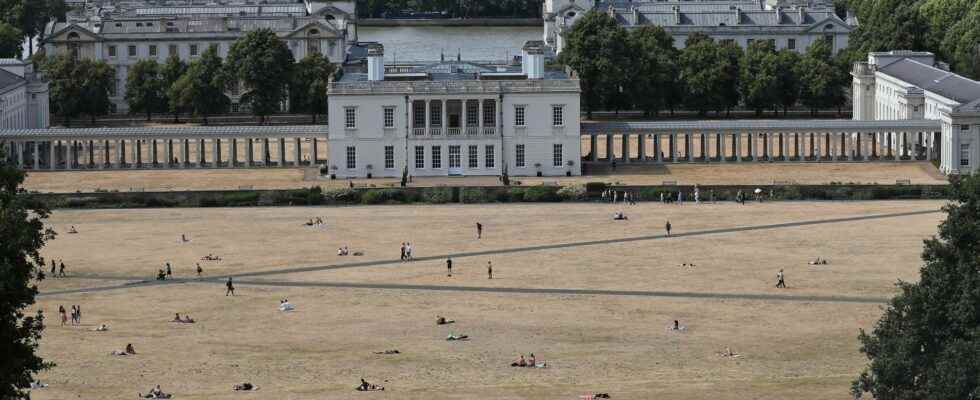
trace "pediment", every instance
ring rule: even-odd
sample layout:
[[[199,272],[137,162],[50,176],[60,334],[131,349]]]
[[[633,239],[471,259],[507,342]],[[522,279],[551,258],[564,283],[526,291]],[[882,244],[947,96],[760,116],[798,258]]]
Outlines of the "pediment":
[[[312,30],[317,30],[318,34],[314,37],[323,38],[338,38],[343,36],[341,32],[329,24],[318,21],[314,21],[304,25],[285,35],[286,38],[306,38],[311,37],[309,33]]]
[[[75,24],[71,24],[49,36],[45,41],[52,42],[65,42],[69,41],[69,36],[73,34],[73,33],[78,35],[78,39],[71,39],[71,41],[88,42],[100,41],[101,37],[84,27]]]

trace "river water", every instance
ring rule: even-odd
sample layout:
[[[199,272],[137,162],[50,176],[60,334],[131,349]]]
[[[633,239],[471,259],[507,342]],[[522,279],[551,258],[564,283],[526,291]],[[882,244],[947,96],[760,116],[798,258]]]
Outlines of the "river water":
[[[446,59],[455,59],[458,51],[464,61],[491,61],[510,60],[513,56],[521,54],[521,49],[527,40],[541,40],[544,27],[526,26],[487,27],[477,26],[475,27],[358,27],[358,40],[363,42],[370,41],[383,43],[385,50],[385,62],[439,61],[441,54],[445,54]]]

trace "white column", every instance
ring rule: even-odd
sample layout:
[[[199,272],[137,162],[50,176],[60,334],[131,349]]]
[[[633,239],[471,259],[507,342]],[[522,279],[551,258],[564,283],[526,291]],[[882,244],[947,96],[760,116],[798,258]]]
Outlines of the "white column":
[[[57,161],[56,141],[49,141],[49,169],[54,170],[56,169]]]
[[[725,153],[727,152],[725,138],[727,134],[725,133],[719,133],[716,137],[717,143],[716,147],[717,155],[719,159],[719,162],[727,162]]]
[[[653,150],[655,159],[657,163],[662,163],[664,160],[662,147],[660,134],[655,133],[652,135],[653,143]]]
[[[645,150],[646,144],[645,142],[646,134],[637,134],[638,150],[638,161],[642,162],[646,161],[646,152]]]
[[[25,169],[23,153],[24,153],[24,142],[17,141],[14,146],[17,156],[17,164],[19,169]]]
[[[477,133],[478,135],[482,135],[482,131],[484,123],[483,109],[484,103],[483,99],[479,99],[478,102],[478,122]]]
[[[440,101],[442,102],[440,111],[441,113],[441,129],[443,135],[448,135],[448,127],[447,112],[447,100],[443,99]]]
[[[263,166],[269,166],[269,162],[271,158],[269,154],[269,138],[263,138],[260,150]]]
[[[34,170],[38,170],[40,165],[40,152],[39,143],[36,139],[33,143],[33,168]]]
[[[70,170],[74,168],[75,154],[75,142],[72,140],[67,141],[66,151],[67,155],[66,160],[66,170]]]
[[[590,138],[590,157],[589,155],[590,161],[594,162],[598,160],[597,153],[597,135],[591,133]]]
[[[163,165],[170,167],[172,167],[173,157],[173,151],[172,146],[173,144],[172,139],[164,139],[163,142],[165,146],[165,151],[164,151],[166,159]]]
[[[630,162],[630,154],[629,148],[630,138],[631,134],[625,133],[621,135],[622,140],[621,141],[621,152],[622,162],[625,164]]]
[[[187,166],[189,160],[188,158],[189,148],[189,144],[187,139],[178,139],[179,152],[180,154],[179,167],[183,167]]]
[[[199,168],[203,168],[205,159],[204,148],[204,139],[195,139],[197,146],[197,165]]]
[[[615,160],[613,140],[613,134],[606,134],[606,144],[607,162],[611,163]]]
[[[215,138],[211,139],[212,149],[212,163],[215,168],[219,167],[221,162],[220,151],[220,139]]]
[[[678,134],[672,132],[670,135],[671,144],[670,149],[671,157],[671,162],[677,162],[679,157]]]
[[[310,145],[308,150],[310,166],[315,166],[317,163],[317,140],[315,136],[310,139]],[[431,127],[430,125],[431,123],[429,113],[427,113],[427,125],[426,129],[427,135]]]
[[[238,158],[237,138],[231,138],[229,141],[229,161],[228,168],[234,168]]]
[[[247,166],[252,166],[254,165],[254,161],[253,140],[252,138],[248,138],[247,141],[246,154]]]

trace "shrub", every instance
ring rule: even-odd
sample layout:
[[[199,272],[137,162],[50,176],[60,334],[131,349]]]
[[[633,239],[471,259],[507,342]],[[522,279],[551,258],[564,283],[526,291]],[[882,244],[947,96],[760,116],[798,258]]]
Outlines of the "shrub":
[[[523,202],[525,197],[525,188],[511,188],[508,193],[509,200],[512,202]]]
[[[222,197],[222,203],[228,206],[254,206],[258,204],[259,193],[255,192],[234,192],[232,193],[225,193]]]
[[[361,199],[360,192],[347,188],[342,189],[336,189],[327,191],[323,193],[323,197],[329,201],[334,203],[347,204],[355,204],[360,203]]]
[[[151,196],[153,197],[146,198],[144,202],[144,206],[150,208],[168,208],[177,206],[178,202],[174,200],[169,200],[155,196]]]
[[[483,188],[463,188],[460,193],[460,198],[461,202],[470,204],[475,203],[486,203],[492,201],[488,195],[487,191]]]
[[[382,204],[392,202],[401,202],[404,197],[402,191],[397,189],[382,189],[378,190],[369,190],[364,192],[361,196],[361,203],[366,204]]]
[[[609,186],[604,182],[589,182],[585,184],[585,191],[591,194],[600,193],[606,190]]]
[[[786,186],[781,189],[778,193],[779,198],[785,200],[799,200],[803,198],[802,194],[798,186]]]
[[[580,201],[586,198],[587,191],[585,185],[571,185],[560,188],[557,192],[558,197],[563,201]]]
[[[540,186],[526,187],[523,194],[523,201],[528,202],[553,202],[560,201],[556,187]]]
[[[452,188],[439,187],[441,188],[427,188],[423,190],[421,197],[423,202],[433,204],[443,204],[451,202],[453,198]]]

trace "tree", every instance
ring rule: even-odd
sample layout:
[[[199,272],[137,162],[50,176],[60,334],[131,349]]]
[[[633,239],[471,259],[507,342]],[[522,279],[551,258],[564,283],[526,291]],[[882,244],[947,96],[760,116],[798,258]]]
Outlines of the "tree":
[[[128,73],[125,96],[131,112],[145,112],[147,121],[152,120],[152,113],[163,111],[167,105],[164,87],[165,82],[161,73],[161,66],[154,60],[142,60],[131,66]]]
[[[114,81],[114,70],[105,63],[100,61],[86,60],[75,60],[68,56],[64,55],[39,61],[49,81],[49,99],[52,111],[65,119],[65,125],[70,126],[71,120],[83,114],[88,114],[94,123],[95,116],[107,114],[110,108],[109,91]]]
[[[825,40],[817,40],[809,47],[803,58],[798,72],[801,84],[800,101],[811,109],[812,114],[818,109],[835,106],[843,97],[843,89],[840,85],[840,75],[832,64],[830,45]]]
[[[763,109],[772,109],[777,103],[778,92],[775,50],[770,42],[762,40],[751,43],[745,53],[740,72],[740,91],[746,107],[755,110],[756,116],[761,115]]]
[[[797,52],[789,49],[784,49],[777,52],[775,63],[777,103],[782,106],[784,116],[787,114],[788,108],[793,106],[797,103],[800,94],[799,65],[801,62],[801,57]]]
[[[64,20],[67,8],[63,0],[0,0],[0,9],[4,10],[5,21],[18,29],[21,34],[18,43],[23,43],[23,37],[27,36],[29,55],[33,55],[34,37],[39,35],[43,41],[43,31],[46,24],[53,19]]]
[[[23,36],[20,30],[13,26],[5,22],[0,22],[0,58],[20,58],[22,54],[22,42]]]
[[[187,72],[187,66],[177,55],[170,55],[161,69],[162,89],[166,95],[168,111],[172,113],[175,123],[179,122],[179,115],[182,109],[180,103],[177,99],[179,96],[173,90],[175,83]]]
[[[718,66],[721,74],[721,78],[719,90],[720,101],[719,106],[726,111],[726,116],[730,114],[730,110],[738,105],[740,100],[739,86],[742,79],[740,75],[742,62],[744,55],[742,48],[733,42],[722,42],[718,48],[721,65]]]
[[[629,47],[633,52],[630,70],[630,83],[627,88],[627,93],[633,107],[643,110],[645,115],[656,115],[666,107],[668,92],[667,88],[676,78],[673,62],[677,51],[673,46],[673,38],[658,26],[646,25],[629,31]]]
[[[319,53],[312,53],[299,62],[294,69],[293,80],[290,84],[290,104],[294,112],[302,111],[312,114],[313,124],[317,123],[317,114],[327,111],[327,89],[330,77],[335,72],[335,66]]]
[[[43,204],[29,196],[21,186],[25,177],[24,173],[8,162],[8,158],[0,154],[0,285],[3,289],[0,298],[0,350],[4,359],[0,364],[0,398],[5,399],[29,398],[28,390],[34,374],[55,365],[45,361],[36,353],[44,326],[44,317],[39,309],[35,315],[25,315],[25,309],[34,303],[38,292],[36,282],[44,279],[43,267],[45,263],[39,252],[46,242],[54,237],[54,232],[44,227],[43,220],[48,217],[49,211]]]
[[[582,98],[588,117],[602,105],[613,103],[612,99],[623,98],[621,90],[628,86],[625,69],[629,62],[626,31],[608,14],[592,10],[584,15],[565,36],[566,42],[565,48],[559,57],[559,61],[574,70],[582,88]]]
[[[683,102],[689,108],[697,111],[701,115],[705,115],[707,111],[720,109],[723,104],[721,91],[724,81],[723,69],[724,64],[716,43],[709,38],[691,41],[692,35],[688,41],[689,45],[681,51],[679,60],[680,72],[680,77],[683,82],[685,93]]]
[[[924,242],[919,283],[898,282],[900,293],[894,297],[870,334],[862,330],[859,336],[862,351],[871,362],[852,385],[852,391],[856,398],[867,392],[877,399],[956,400],[980,398],[980,267],[980,176],[965,176],[951,179],[951,202],[942,208],[947,217],[939,226],[938,235]]]
[[[284,42],[270,29],[259,29],[248,33],[233,44],[228,52],[227,65],[229,78],[239,80],[247,89],[242,96],[242,102],[250,104],[253,114],[260,118],[260,122],[264,123],[267,116],[280,110],[283,102],[287,99],[291,73],[295,60]]]
[[[168,92],[168,96],[178,108],[191,109],[197,115],[202,116],[205,126],[208,122],[208,116],[222,112],[227,109],[230,104],[230,100],[224,93],[226,79],[221,60],[218,56],[216,48],[212,45],[202,55],[200,59],[192,63],[187,69],[186,73],[175,82]]]
[[[976,61],[980,52],[980,2],[974,4],[964,16],[950,28],[942,44],[943,52],[946,53],[953,69],[961,74],[975,78],[980,78],[980,74],[976,73],[978,68]]]

